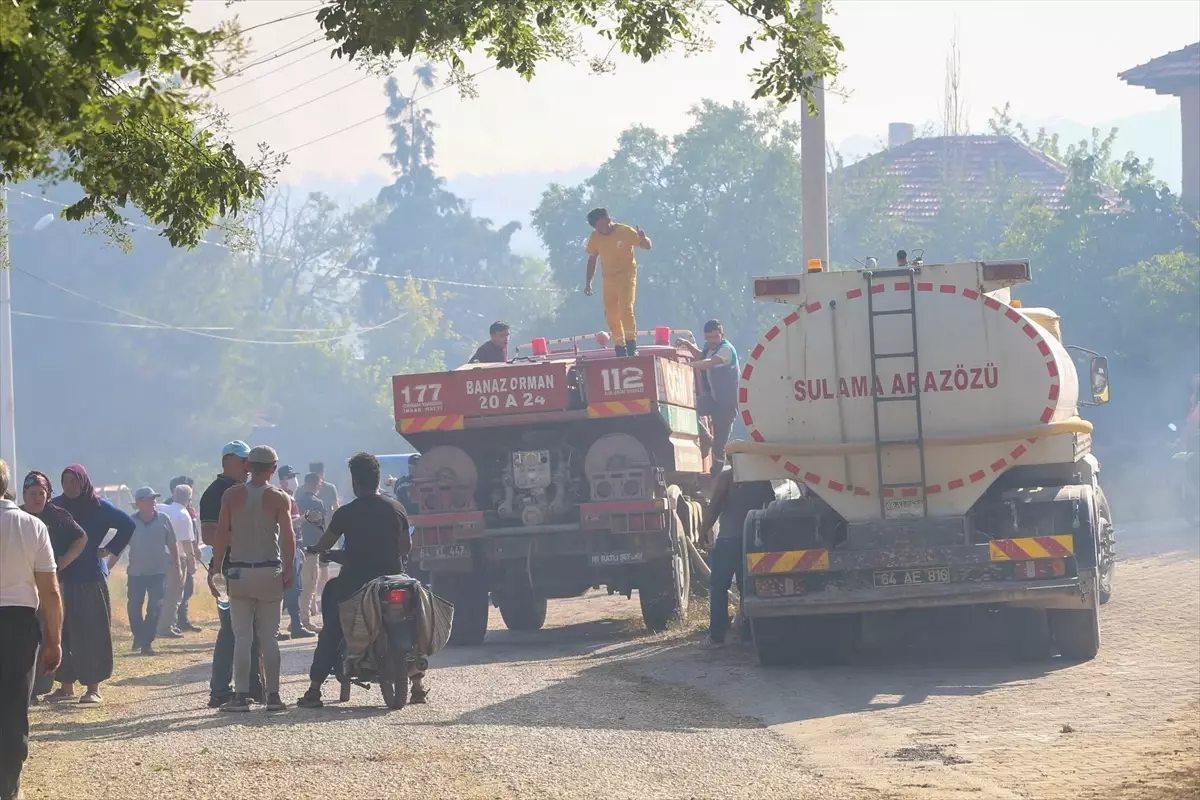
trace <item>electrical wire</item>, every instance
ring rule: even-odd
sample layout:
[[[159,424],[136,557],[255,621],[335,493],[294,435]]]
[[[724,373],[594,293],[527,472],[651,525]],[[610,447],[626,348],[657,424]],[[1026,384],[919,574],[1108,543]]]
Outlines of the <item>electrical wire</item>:
[[[213,80],[214,85],[223,81],[238,77],[253,68],[306,48],[312,45],[325,40],[325,35],[315,36],[308,41],[293,47],[289,46],[312,34],[306,34],[280,47],[277,51],[262,57],[226,75],[221,76]]]
[[[275,74],[283,70],[288,69],[294,65],[325,53],[324,49],[314,51],[294,60],[285,63],[267,72],[256,75],[234,86],[219,91],[213,94],[213,98],[221,97],[225,96],[253,83],[258,80]]]
[[[337,335],[317,339],[288,341],[272,340],[257,340],[226,336],[202,330],[164,323],[141,315],[118,308],[73,290],[16,266],[10,265],[10,269],[64,293],[93,304],[117,314],[129,317],[163,330],[169,330],[221,341],[240,344],[288,346],[321,344],[342,341],[348,337],[373,332],[391,325],[407,316],[407,312],[403,312],[389,320],[374,326],[349,330]]]
[[[161,326],[148,324],[114,322],[112,321],[69,318],[32,312],[12,311],[12,315],[45,320],[75,324],[82,324],[109,327],[139,329],[161,330]],[[285,328],[267,327],[260,330],[283,333],[314,334],[323,334],[328,333],[330,329],[292,328]],[[192,331],[228,332],[238,330],[232,326],[180,326]]]
[[[237,134],[305,107],[365,81],[376,76],[367,74],[325,93],[264,118],[234,130],[231,134]]]
[[[381,113],[359,121],[340,129],[308,141],[283,151],[285,155],[294,153],[305,148],[371,122],[387,116],[389,112],[385,111]],[[410,101],[415,103],[437,94],[450,88],[454,84],[447,84]],[[468,78],[473,78],[497,68],[493,65],[471,74]]]
[[[253,25],[247,28],[241,29],[239,33],[243,34],[275,24],[308,15],[322,8],[326,3],[322,2],[298,12]]]
[[[410,274],[402,275],[355,269],[343,265],[335,268],[343,272],[370,277],[404,281],[410,279],[421,283],[459,287],[509,291],[542,292],[561,294],[565,291],[558,287],[546,287],[471,283],[445,279],[416,276]],[[45,197],[28,193],[22,190],[9,190],[14,194],[64,208],[68,205]],[[123,218],[126,224],[160,234],[160,229]],[[197,243],[215,247],[234,252],[233,248],[223,243],[200,239]],[[269,256],[288,263],[294,263],[294,259],[283,255]]]

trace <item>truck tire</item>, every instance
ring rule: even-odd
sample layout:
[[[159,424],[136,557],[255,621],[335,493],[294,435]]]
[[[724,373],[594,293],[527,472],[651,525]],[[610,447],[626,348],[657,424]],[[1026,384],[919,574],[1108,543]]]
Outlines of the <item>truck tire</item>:
[[[686,616],[690,598],[690,561],[681,523],[673,509],[668,518],[671,524],[672,549],[671,558],[647,565],[639,591],[639,601],[644,622],[648,629],[654,632],[660,632],[680,623]]]
[[[527,586],[517,590],[508,590],[498,598],[499,611],[508,630],[513,631],[538,631],[544,626],[547,613],[547,599],[536,595]]]
[[[1098,489],[1098,496],[1099,578],[1099,601],[1102,605],[1108,603],[1112,597],[1116,558],[1115,532],[1110,505],[1103,491]]]
[[[801,618],[797,639],[797,662],[807,665],[841,665],[849,663],[858,652],[862,639],[862,615],[858,613],[848,613],[813,616]]]
[[[1052,654],[1052,639],[1048,614],[1046,609],[1009,606],[1002,610],[1006,627],[1009,654],[1015,659],[1021,661],[1040,661],[1049,659]]]
[[[487,586],[482,577],[474,573],[433,573],[431,577],[433,592],[450,602],[454,607],[454,618],[448,645],[455,646],[472,646],[482,644],[486,635],[490,606]]]
[[[1048,612],[1050,629],[1060,654],[1064,660],[1076,662],[1090,661],[1098,654],[1101,636],[1099,625],[1099,602],[1093,602],[1092,607],[1085,609],[1052,609]]]
[[[798,634],[798,619],[788,617],[752,618],[751,623],[752,636],[759,664],[765,667],[775,667],[790,666],[798,662],[796,642]]]

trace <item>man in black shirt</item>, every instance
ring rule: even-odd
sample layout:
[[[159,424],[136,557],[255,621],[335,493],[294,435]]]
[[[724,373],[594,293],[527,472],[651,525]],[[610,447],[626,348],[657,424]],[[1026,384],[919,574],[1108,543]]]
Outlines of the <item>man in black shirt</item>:
[[[198,507],[202,541],[211,547],[215,538],[223,496],[226,490],[246,480],[249,474],[248,460],[250,448],[244,442],[234,441],[224,447],[222,453],[222,471],[203,493]],[[218,708],[233,697],[232,685],[234,638],[229,609],[218,606],[220,626],[214,649],[210,686],[209,708]],[[250,696],[262,699],[262,689],[259,669],[251,669]],[[254,641],[251,658],[254,665],[259,663],[258,641]],[[218,594],[214,582],[215,575],[209,571],[208,585],[214,596]],[[218,561],[214,552],[213,562]]]
[[[507,359],[507,347],[511,328],[506,322],[496,321],[489,328],[490,339],[479,347],[468,363],[505,363]]]
[[[322,706],[321,687],[325,679],[334,671],[343,635],[339,614],[339,603],[353,595],[365,584],[376,577],[403,573],[405,560],[411,549],[409,522],[404,507],[392,498],[379,494],[381,467],[377,458],[369,453],[357,453],[349,462],[355,500],[337,509],[329,520],[324,533],[313,549],[317,551],[327,551],[344,536],[344,562],[338,576],[330,580],[323,591],[321,608],[323,621],[310,671],[311,686],[296,705],[303,708],[318,708]]]

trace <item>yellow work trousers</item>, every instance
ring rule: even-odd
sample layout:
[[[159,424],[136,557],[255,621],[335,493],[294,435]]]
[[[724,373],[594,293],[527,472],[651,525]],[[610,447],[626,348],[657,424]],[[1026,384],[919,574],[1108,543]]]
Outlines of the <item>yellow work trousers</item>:
[[[614,346],[624,346],[627,342],[635,340],[637,329],[634,314],[637,272],[636,267],[616,272],[604,272],[602,278],[602,295],[605,317]]]

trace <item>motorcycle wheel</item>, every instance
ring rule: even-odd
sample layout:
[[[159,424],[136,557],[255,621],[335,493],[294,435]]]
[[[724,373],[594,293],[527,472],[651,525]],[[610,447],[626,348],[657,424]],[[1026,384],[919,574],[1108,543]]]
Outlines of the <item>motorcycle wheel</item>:
[[[397,710],[404,708],[408,701],[409,682],[408,677],[408,665],[405,653],[389,645],[387,657],[379,682],[385,705],[390,709]]]

